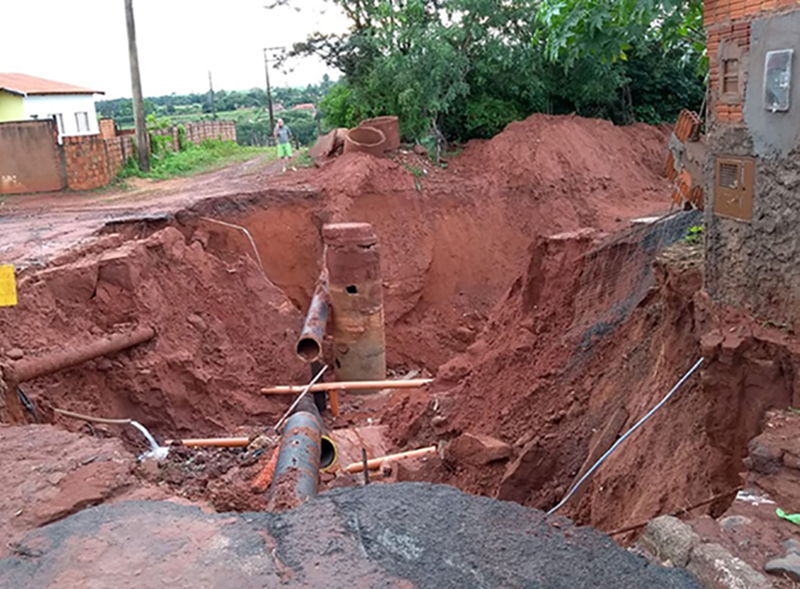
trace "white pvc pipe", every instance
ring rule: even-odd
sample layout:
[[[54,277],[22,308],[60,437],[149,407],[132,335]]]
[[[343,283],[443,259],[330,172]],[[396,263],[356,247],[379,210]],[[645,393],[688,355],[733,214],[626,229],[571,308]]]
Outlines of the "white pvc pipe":
[[[656,405],[641,419],[616,441],[612,446],[584,475],[573,487],[562,500],[547,513],[547,515],[552,515],[564,505],[573,495],[577,490],[594,472],[616,449],[622,442],[655,414],[677,391],[693,374],[703,363],[705,359],[701,358],[695,364],[678,382],[660,402]]]

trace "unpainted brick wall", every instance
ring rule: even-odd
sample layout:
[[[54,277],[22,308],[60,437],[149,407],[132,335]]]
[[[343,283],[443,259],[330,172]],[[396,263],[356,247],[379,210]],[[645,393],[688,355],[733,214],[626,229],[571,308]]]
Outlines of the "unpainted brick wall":
[[[114,119],[106,119],[108,118],[99,120],[99,131],[101,136],[105,139],[109,139],[113,138],[117,136],[116,124]]]
[[[130,158],[136,158],[133,137],[129,135],[124,135],[105,140],[106,145],[107,161],[109,172],[111,178],[115,177],[120,170]]]
[[[63,137],[63,147],[67,181],[67,187],[72,190],[90,190],[107,185],[113,177],[110,173],[106,148],[106,142],[100,134],[88,136]]]
[[[750,48],[751,20],[770,12],[783,11],[800,7],[800,0],[704,0],[704,23],[708,37],[707,46],[710,68],[709,85],[712,98],[710,105],[711,119],[716,122],[740,125],[743,121],[743,105],[741,101],[737,104],[731,104],[729,100],[723,103],[719,99],[721,79],[719,53],[720,43],[736,43],[745,57]],[[741,79],[746,79],[746,75]]]

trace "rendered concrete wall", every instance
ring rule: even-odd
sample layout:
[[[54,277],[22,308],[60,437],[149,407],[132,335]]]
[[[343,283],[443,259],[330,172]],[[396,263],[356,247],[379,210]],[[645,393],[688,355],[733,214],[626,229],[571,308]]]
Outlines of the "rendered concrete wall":
[[[23,98],[21,96],[9,93],[4,91],[0,91],[0,122],[21,120],[25,119],[25,114],[23,102]]]
[[[94,135],[99,133],[95,103],[93,95],[88,94],[84,95],[37,95],[25,97],[24,102],[26,118],[32,118],[45,119],[60,114],[63,122],[62,136]],[[88,124],[88,130],[79,131],[76,117],[77,113],[85,113]]]
[[[0,123],[0,195],[53,191],[63,189],[64,183],[59,153],[56,141],[56,129],[53,121],[16,121]]]
[[[800,178],[800,26],[800,10],[753,19],[750,23],[751,33],[746,59],[747,68],[742,121],[713,116],[706,139],[709,157],[705,169],[707,203],[706,210],[706,289],[714,300],[745,309],[762,320],[800,326]],[[752,218],[749,222],[720,217],[714,213],[716,160],[720,156],[748,156],[756,158],[756,167]],[[787,113],[772,113],[765,110],[763,104],[764,61],[767,52],[779,49],[795,49],[792,77],[792,104]]]

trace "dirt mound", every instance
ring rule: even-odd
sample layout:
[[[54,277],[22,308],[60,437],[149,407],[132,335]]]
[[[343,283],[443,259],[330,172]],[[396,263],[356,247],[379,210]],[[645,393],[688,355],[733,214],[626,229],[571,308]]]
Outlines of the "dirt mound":
[[[0,351],[21,350],[27,358],[66,346],[83,344],[107,333],[130,330],[133,325],[152,325],[158,333],[156,340],[108,358],[104,358],[22,385],[46,420],[53,419],[52,406],[105,417],[134,418],[164,437],[226,433],[238,425],[268,423],[285,410],[286,400],[268,399],[258,393],[259,387],[272,382],[291,382],[304,377],[306,372],[291,350],[301,322],[301,315],[281,291],[268,281],[251,258],[240,256],[225,262],[207,251],[201,235],[189,242],[175,228],[167,228],[145,239],[131,241],[90,254],[24,277],[19,282],[19,307],[0,309]],[[82,424],[58,418],[66,427],[77,428]]]
[[[436,166],[428,159],[412,153],[398,153],[394,160],[357,153],[345,154],[317,170],[280,178],[280,183],[307,187],[321,198],[305,204],[302,214],[291,213],[296,204],[228,217],[248,227],[264,228],[253,232],[271,279],[304,308],[312,293],[321,248],[320,229],[324,222],[366,221],[373,224],[382,243],[389,361],[394,365],[422,365],[432,370],[473,343],[491,310],[527,264],[529,244],[542,236],[588,228],[612,231],[624,226],[629,219],[666,210],[669,191],[668,181],[660,175],[661,157],[667,137],[658,129],[641,125],[623,128],[589,118],[536,116],[512,125],[490,142],[472,142],[462,154],[448,161],[446,168]],[[304,257],[302,263],[283,255],[263,255],[289,249]]]
[[[620,127],[604,120],[536,114],[525,120],[512,123],[501,133],[490,140],[470,143],[462,155],[452,162],[455,171],[470,178],[480,177],[490,189],[513,193],[531,190],[548,202],[561,204],[561,214],[576,216],[586,226],[606,228],[618,218],[626,219],[641,212],[643,202],[662,203],[666,185],[662,170],[663,155],[668,135],[659,128],[642,124]]]

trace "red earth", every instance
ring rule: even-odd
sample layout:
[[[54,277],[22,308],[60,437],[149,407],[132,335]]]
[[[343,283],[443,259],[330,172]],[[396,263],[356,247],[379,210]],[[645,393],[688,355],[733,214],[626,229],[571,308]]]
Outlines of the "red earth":
[[[648,273],[654,258],[647,225],[631,226],[631,219],[667,212],[671,187],[661,171],[667,136],[661,129],[640,125],[623,128],[591,119],[537,115],[511,125],[491,141],[473,142],[441,168],[410,152],[400,152],[394,160],[349,153],[316,168],[283,175],[258,160],[198,177],[110,193],[13,197],[2,205],[0,257],[18,265],[19,306],[0,310],[0,358],[30,357],[139,325],[156,326],[156,341],[23,385],[44,420],[77,432],[83,425],[53,415],[54,407],[109,417],[131,417],[150,427],[159,439],[223,434],[272,424],[288,405],[288,399],[260,395],[261,385],[304,383],[309,370],[292,352],[319,270],[324,222],[361,221],[372,222],[381,241],[388,361],[394,374],[416,370],[438,374],[434,387],[370,401],[345,396],[342,417],[329,425],[365,425],[383,418],[395,449],[450,441],[466,432],[491,436],[513,447],[512,457],[479,467],[442,460],[402,475],[453,483],[461,488],[547,509],[565,494],[613,412],[625,408],[628,427],[656,402],[702,353],[709,361],[701,378],[694,379],[650,427],[633,437],[565,508],[566,514],[609,531],[679,508],[736,484],[749,439],[758,434],[765,408],[792,401],[786,381],[757,354],[784,348],[759,333],[736,341],[714,335],[744,322],[711,305],[702,294],[702,262],[696,251],[670,250],[657,261],[655,275]],[[746,367],[761,366],[758,380],[725,367],[731,354]],[[109,427],[108,435],[122,436],[129,448],[142,448],[139,439]],[[248,228],[259,255],[242,231],[215,223],[210,218]],[[256,474],[233,471],[243,486]],[[218,502],[234,510],[245,506],[224,497]],[[711,513],[721,513],[728,505],[711,505]],[[669,240],[657,233],[658,249]]]

